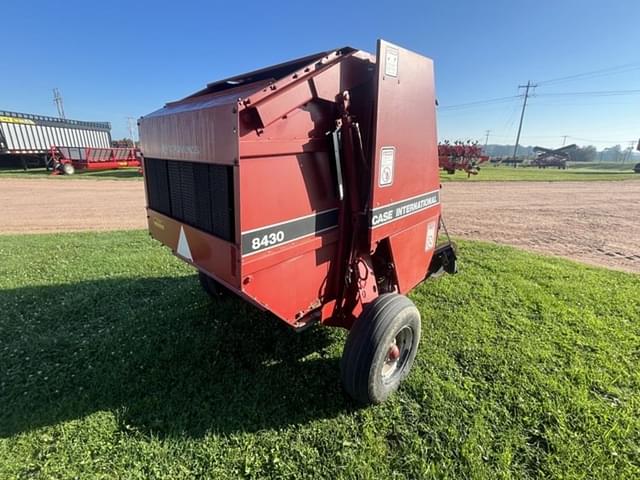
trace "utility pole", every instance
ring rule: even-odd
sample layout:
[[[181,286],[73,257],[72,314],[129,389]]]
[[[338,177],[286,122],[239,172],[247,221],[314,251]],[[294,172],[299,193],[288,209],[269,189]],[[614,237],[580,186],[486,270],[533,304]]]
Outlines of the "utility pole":
[[[485,150],[487,146],[488,145],[488,141],[491,130],[486,130],[485,133]]]
[[[529,80],[526,85],[519,85],[518,88],[525,88],[523,104],[520,119],[516,140],[514,147],[513,157],[514,167],[516,166],[516,161],[515,163],[521,132],[523,123],[524,115],[527,103],[527,100],[529,96],[529,92],[531,88],[535,88],[537,85],[531,83]]]
[[[567,137],[569,136],[567,135],[562,136],[563,139],[562,146],[565,146]]]
[[[129,133],[132,143],[132,147],[136,147],[135,141],[135,137],[134,135],[136,123],[134,117],[126,117],[128,124]]]
[[[56,105],[58,113],[58,116],[63,119],[67,118],[66,117],[64,112],[63,101],[62,97],[58,88],[54,88],[53,90],[54,102]]]
[[[631,157],[633,149],[635,144],[635,140],[631,140],[629,143],[629,146],[626,153],[623,157],[623,164],[625,164]]]

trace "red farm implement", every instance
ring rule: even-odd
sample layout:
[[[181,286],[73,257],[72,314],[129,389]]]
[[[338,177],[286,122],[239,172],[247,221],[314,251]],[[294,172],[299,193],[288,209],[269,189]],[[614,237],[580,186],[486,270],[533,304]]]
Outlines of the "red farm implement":
[[[129,167],[141,167],[141,160],[139,150],[135,148],[91,148],[56,146],[50,148],[48,163],[52,170],[52,174],[72,174],[77,170],[108,170]]]
[[[488,161],[490,157],[483,155],[482,148],[476,143],[470,143],[456,142],[452,144],[445,142],[438,145],[439,162],[440,168],[450,174],[454,174],[456,170],[462,170],[467,172],[468,176],[478,174],[481,164]]]
[[[139,119],[147,201],[148,228],[152,236],[198,270],[202,287],[212,296],[232,294],[274,315],[299,332],[317,323],[350,329],[341,362],[342,382],[347,393],[362,403],[379,403],[395,390],[411,369],[421,334],[420,312],[405,295],[428,277],[455,271],[456,256],[442,223],[432,60],[381,40],[375,55],[348,47],[320,53],[209,84],[206,88]]]

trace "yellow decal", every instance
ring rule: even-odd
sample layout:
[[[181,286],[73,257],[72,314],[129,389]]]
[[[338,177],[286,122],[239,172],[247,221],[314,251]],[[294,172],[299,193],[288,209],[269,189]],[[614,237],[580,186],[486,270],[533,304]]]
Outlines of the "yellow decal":
[[[32,120],[21,118],[10,117],[4,116],[0,116],[0,122],[7,123],[22,124],[31,125],[35,125],[35,122]]]
[[[155,217],[153,217],[153,225],[159,229],[164,231],[165,227],[164,223],[159,219]]]

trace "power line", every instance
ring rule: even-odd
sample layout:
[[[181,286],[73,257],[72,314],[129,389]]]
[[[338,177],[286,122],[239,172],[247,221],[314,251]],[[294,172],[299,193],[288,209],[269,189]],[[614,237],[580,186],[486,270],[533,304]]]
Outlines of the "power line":
[[[636,62],[592,71],[590,71],[551,79],[538,82],[538,85],[546,85],[581,79],[586,79],[612,75],[629,72],[640,68],[640,62]]]
[[[503,132],[507,132],[510,131],[517,117],[518,105],[516,105],[518,104],[514,105],[507,118],[502,129]]]
[[[634,89],[630,90],[619,90],[597,91],[571,92],[556,92],[537,94],[536,96],[540,97],[559,96],[606,96],[629,95],[635,95],[640,94],[640,89]]]
[[[438,108],[440,110],[446,110],[462,108],[470,108],[479,105],[483,105],[495,103],[500,103],[509,102],[522,97],[522,95],[517,95],[513,96],[503,97],[496,98],[465,103],[452,105],[445,105]]]

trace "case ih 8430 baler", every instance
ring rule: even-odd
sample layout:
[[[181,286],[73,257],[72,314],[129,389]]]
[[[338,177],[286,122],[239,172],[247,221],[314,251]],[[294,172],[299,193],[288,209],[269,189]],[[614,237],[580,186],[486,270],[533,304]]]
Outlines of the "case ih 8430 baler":
[[[450,242],[437,242],[442,229],[433,70],[432,60],[384,41],[378,41],[377,56],[351,48],[328,51],[209,84],[206,88],[140,119],[139,125],[148,207],[148,225],[152,236],[172,249],[175,254],[198,269],[203,287],[211,296],[230,291],[301,331],[316,322],[350,329],[341,364],[343,388],[360,403],[379,403],[395,390],[413,365],[421,333],[420,313],[405,294],[431,275],[455,271],[455,254]]]

